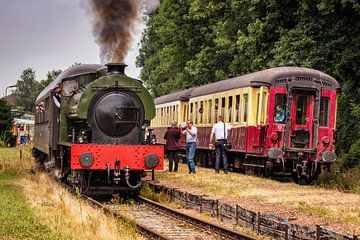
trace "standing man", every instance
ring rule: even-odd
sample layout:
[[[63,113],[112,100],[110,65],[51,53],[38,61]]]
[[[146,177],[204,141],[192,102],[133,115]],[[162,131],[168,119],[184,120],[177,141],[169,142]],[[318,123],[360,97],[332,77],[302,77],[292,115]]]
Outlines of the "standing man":
[[[194,174],[196,173],[195,166],[195,154],[196,148],[197,132],[197,128],[193,126],[193,124],[192,120],[189,120],[187,123],[186,128],[183,132],[183,134],[186,134],[186,142],[187,158],[189,169],[189,174]]]
[[[209,148],[213,148],[213,143],[212,145],[213,139],[214,134],[215,136],[215,149],[216,157],[215,172],[219,174],[220,166],[220,158],[222,157],[223,161],[224,173],[227,174],[228,172],[228,167],[227,156],[226,151],[223,144],[227,143],[227,131],[231,129],[231,127],[229,124],[225,124],[224,121],[223,116],[220,115],[218,118],[218,122],[213,126],[212,131],[210,137]]]
[[[173,166],[173,162],[175,163],[174,172],[178,172],[178,158],[177,153],[179,145],[178,144],[180,137],[181,139],[181,133],[182,135],[180,128],[177,127],[177,123],[178,122],[174,121],[171,123],[171,127],[165,132],[164,139],[166,139],[166,147],[167,153],[169,160],[169,172],[172,172]]]

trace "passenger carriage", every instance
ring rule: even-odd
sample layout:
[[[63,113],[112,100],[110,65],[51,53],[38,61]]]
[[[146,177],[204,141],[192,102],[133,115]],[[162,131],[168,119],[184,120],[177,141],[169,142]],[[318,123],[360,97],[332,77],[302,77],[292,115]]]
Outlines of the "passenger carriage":
[[[232,143],[232,148],[228,153],[231,167],[235,171],[249,171],[268,175],[274,172],[291,172],[296,180],[303,178],[310,180],[320,172],[320,165],[327,166],[336,161],[335,146],[337,92],[340,88],[338,82],[330,76],[320,71],[301,67],[286,66],[272,68],[240,76],[155,98],[156,110],[156,117],[151,123],[158,143],[165,144],[163,136],[171,121],[184,122],[189,119],[193,119],[194,125],[198,127],[197,160],[198,164],[212,166],[214,161],[213,150],[208,148],[211,129],[220,114],[224,116],[225,122],[229,123],[234,127],[230,130],[228,141]],[[276,106],[280,107],[285,115],[282,121],[275,121],[276,113]]]

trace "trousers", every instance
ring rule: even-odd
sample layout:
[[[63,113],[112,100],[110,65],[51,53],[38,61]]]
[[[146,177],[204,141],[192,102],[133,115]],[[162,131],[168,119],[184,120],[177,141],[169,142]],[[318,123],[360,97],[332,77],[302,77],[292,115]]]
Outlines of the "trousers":
[[[168,150],[167,153],[169,161],[169,171],[171,172],[173,169],[173,163],[175,163],[174,166],[174,172],[177,172],[178,170],[178,162],[179,162],[177,154],[177,150]]]
[[[216,158],[215,169],[218,170],[220,169],[220,161],[222,157],[223,163],[224,171],[227,171],[228,169],[227,154],[223,144],[227,142],[224,140],[220,140],[215,142],[215,150]]]
[[[190,142],[192,143],[187,143],[187,148],[186,146],[187,154],[187,158],[189,170],[190,173],[195,173],[195,159],[196,143],[194,142]]]

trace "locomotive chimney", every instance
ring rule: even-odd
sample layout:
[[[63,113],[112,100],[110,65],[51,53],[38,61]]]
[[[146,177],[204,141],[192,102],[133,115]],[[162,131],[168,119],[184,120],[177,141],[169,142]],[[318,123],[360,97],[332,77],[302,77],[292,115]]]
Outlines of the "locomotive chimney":
[[[129,66],[124,63],[108,63],[104,66],[107,66],[108,72],[108,74],[125,74],[125,67]]]

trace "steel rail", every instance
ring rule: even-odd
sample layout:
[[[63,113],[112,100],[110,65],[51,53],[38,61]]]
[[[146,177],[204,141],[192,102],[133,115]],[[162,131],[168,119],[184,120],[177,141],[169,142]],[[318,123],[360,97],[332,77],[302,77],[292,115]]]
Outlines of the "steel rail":
[[[81,197],[84,201],[97,208],[102,210],[107,216],[115,217],[124,221],[129,221],[129,218],[115,211],[98,201],[86,195],[81,195]],[[140,232],[140,234],[149,238],[149,239],[162,240],[170,240],[169,238],[158,232],[150,229],[143,225],[134,221],[135,224]],[[76,194],[73,188],[69,185],[62,183],[61,185],[71,193],[71,194],[76,195]]]
[[[221,239],[246,240],[255,240],[256,238],[233,230],[217,224],[207,221],[201,219],[193,216],[187,215],[177,210],[168,207],[164,205],[146,198],[139,196],[137,199],[139,202],[150,208],[180,220],[204,230],[209,231],[221,236]],[[129,221],[129,218],[123,215],[117,211],[94,199],[90,197],[85,195],[81,195],[82,200],[83,199],[91,205],[102,210],[106,215],[120,219],[124,221]],[[164,240],[168,240],[172,239],[156,230],[150,228],[134,220],[132,220],[135,224],[140,232],[140,234],[149,238],[149,239]],[[73,194],[75,194],[75,191],[67,185],[62,185],[66,188]]]
[[[102,209],[105,214],[109,216],[116,217],[125,221],[127,221],[130,219],[123,215],[113,210],[96,200],[92,198],[85,195],[81,197],[90,203],[90,204],[94,206]],[[150,238],[151,239],[166,240],[171,239],[158,232],[154,230],[152,230],[141,224],[136,222],[134,222],[139,230],[140,230],[141,234],[146,236]]]
[[[144,203],[148,206],[172,216],[194,225],[205,230],[209,230],[210,231],[218,234],[227,239],[242,240],[255,240],[256,238],[233,230],[223,226],[207,221],[201,219],[193,216],[187,215],[177,210],[168,207],[159,203],[140,196],[138,198],[140,202]]]

